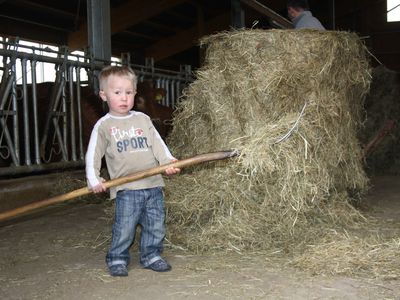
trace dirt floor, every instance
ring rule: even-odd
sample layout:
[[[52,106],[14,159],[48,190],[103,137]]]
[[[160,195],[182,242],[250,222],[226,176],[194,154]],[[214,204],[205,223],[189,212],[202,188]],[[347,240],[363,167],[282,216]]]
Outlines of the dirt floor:
[[[400,280],[383,280],[363,277],[351,278],[340,276],[316,276],[288,267],[285,259],[268,259],[263,255],[253,255],[224,254],[203,256],[192,255],[176,249],[166,248],[165,255],[174,268],[169,273],[158,273],[142,269],[138,264],[136,248],[132,249],[133,261],[130,267],[129,277],[115,278],[109,276],[105,267],[104,259],[110,227],[103,203],[85,203],[77,202],[50,208],[45,211],[9,222],[0,224],[0,299],[202,299],[400,299]],[[373,181],[374,187],[367,198],[376,216],[400,221],[400,177],[381,177]]]

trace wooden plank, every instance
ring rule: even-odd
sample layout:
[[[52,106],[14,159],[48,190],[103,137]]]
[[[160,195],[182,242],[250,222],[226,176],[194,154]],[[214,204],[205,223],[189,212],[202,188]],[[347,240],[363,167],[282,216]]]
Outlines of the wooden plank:
[[[292,22],[283,17],[271,9],[255,0],[239,0],[243,3],[270,18],[278,24],[283,28],[293,28],[293,26]]]

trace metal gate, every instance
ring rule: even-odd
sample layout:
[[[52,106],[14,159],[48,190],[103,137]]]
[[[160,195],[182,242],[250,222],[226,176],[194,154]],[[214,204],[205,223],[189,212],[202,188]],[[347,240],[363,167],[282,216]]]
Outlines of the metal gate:
[[[107,64],[120,64],[120,62],[100,62],[93,63],[88,56],[69,53],[68,48],[60,48],[56,50],[24,45],[15,40],[0,42],[0,56],[2,60],[0,90],[0,177],[34,173],[51,170],[79,167],[84,166],[84,149],[82,117],[84,113],[81,108],[82,96],[82,89],[87,89],[96,78],[96,74]],[[179,72],[160,69],[155,68],[152,59],[147,59],[145,65],[130,65],[137,75],[139,81],[151,81],[155,87],[161,87],[165,89],[166,95],[162,101],[163,105],[174,107],[179,100],[183,89],[193,80],[190,66],[183,66]],[[43,83],[39,84],[37,78],[38,66],[44,64],[51,65],[54,73],[54,81],[45,83],[49,90],[48,98],[44,101],[38,102],[38,88],[43,88]],[[17,73],[22,77],[17,79]]]

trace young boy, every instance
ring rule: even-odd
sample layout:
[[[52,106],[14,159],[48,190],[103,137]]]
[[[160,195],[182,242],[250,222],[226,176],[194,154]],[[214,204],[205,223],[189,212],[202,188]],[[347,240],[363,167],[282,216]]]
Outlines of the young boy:
[[[99,77],[101,99],[108,104],[109,112],[96,123],[92,132],[86,156],[86,175],[89,187],[96,193],[106,191],[103,180],[99,175],[102,157],[105,156],[108,171],[111,179],[115,178],[170,162],[176,161],[154,127],[149,117],[141,112],[131,111],[134,104],[134,99],[136,92],[137,78],[130,67],[108,66],[101,71]],[[160,255],[163,249],[163,241],[165,234],[165,217],[163,193],[162,188],[164,184],[161,174],[150,177],[115,187],[110,189],[111,199],[116,197],[115,216],[112,231],[112,237],[111,246],[106,256],[106,262],[111,276],[128,276],[127,268],[130,262],[129,249],[135,238],[135,231],[138,224],[142,225],[140,244],[140,262],[143,267],[159,272],[169,271],[172,267]],[[168,175],[179,173],[181,169],[175,168],[169,168],[164,172]]]
[[[325,30],[324,26],[320,22],[317,18],[314,17],[309,9],[308,0],[288,0],[287,3],[288,16],[292,21],[295,28],[296,29],[306,28],[313,29]]]

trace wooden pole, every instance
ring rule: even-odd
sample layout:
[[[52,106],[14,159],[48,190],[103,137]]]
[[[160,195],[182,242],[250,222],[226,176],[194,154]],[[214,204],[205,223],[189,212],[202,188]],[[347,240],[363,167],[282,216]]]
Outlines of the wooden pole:
[[[195,165],[206,162],[230,158],[238,155],[238,151],[219,151],[221,152],[208,153],[181,160],[138,172],[122,177],[111,180],[103,183],[108,188],[113,187],[159,174],[164,173],[166,169],[171,167],[182,168]],[[93,193],[87,186],[70,192],[33,203],[8,211],[0,213],[0,222],[20,215],[33,210],[44,207],[63,202],[88,194]]]
[[[283,28],[293,28],[293,23],[280,15],[271,9],[259,2],[255,0],[240,0],[241,2],[250,7],[270,18]]]

